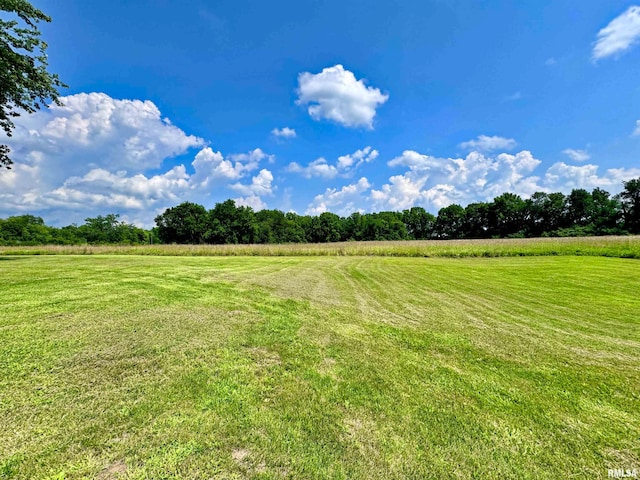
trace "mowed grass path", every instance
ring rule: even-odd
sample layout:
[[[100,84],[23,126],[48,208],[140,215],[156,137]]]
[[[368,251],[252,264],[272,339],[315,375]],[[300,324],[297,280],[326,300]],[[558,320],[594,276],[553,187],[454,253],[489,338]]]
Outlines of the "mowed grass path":
[[[640,468],[640,261],[595,257],[542,257],[443,259],[365,257],[208,257],[50,256],[0,258],[0,478],[204,478],[606,478],[608,468]]]

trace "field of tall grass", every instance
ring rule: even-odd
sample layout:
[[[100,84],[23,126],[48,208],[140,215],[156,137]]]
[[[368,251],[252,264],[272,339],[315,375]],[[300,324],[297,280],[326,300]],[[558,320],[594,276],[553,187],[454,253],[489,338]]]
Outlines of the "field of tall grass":
[[[568,255],[589,256],[601,256],[623,258],[640,258],[640,236],[604,236],[600,237],[518,239],[399,241],[347,242],[312,244],[247,245],[157,245],[135,246],[110,245],[94,246],[85,245],[73,246],[36,246],[0,247],[0,255],[142,255],[165,256],[385,256],[408,257],[481,257],[534,256],[564,256]]]

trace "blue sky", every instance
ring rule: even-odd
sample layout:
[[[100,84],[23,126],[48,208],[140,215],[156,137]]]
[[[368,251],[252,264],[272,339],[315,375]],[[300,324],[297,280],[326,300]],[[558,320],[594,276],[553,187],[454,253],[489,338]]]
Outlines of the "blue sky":
[[[33,0],[54,22],[41,27],[49,48],[50,67],[70,86],[62,92],[65,105],[19,118],[10,144],[16,164],[10,172],[0,172],[0,217],[28,213],[42,216],[51,224],[81,223],[86,217],[115,212],[142,226],[151,226],[156,214],[187,199],[209,207],[230,197],[255,208],[277,208],[305,213],[397,210],[420,204],[434,213],[447,204],[488,200],[508,190],[526,197],[538,190],[567,192],[577,187],[619,191],[623,180],[640,176],[640,6],[628,1],[537,1],[322,1],[290,2],[119,0],[104,2]]]

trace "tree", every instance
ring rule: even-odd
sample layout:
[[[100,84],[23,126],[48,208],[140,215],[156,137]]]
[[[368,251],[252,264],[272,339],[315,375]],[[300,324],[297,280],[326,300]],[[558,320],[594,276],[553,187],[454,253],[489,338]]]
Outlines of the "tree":
[[[255,239],[257,231],[257,224],[255,219],[255,215],[251,207],[237,206],[234,200],[230,199],[220,203],[216,203],[215,207],[208,212],[207,229],[203,239],[208,243],[219,244],[244,244],[253,243]]]
[[[432,237],[436,219],[436,217],[429,213],[422,207],[413,207],[402,212],[402,219],[406,227],[407,232],[410,237],[414,239],[426,239]]]
[[[550,193],[542,192],[535,192],[526,202],[528,213],[528,232],[530,236],[540,236],[545,233],[550,234],[567,225],[566,200],[565,195],[559,192]]]
[[[0,128],[10,137],[15,126],[12,120],[23,112],[32,113],[44,106],[49,99],[59,105],[58,89],[67,86],[59,80],[58,75],[47,72],[47,44],[41,39],[37,24],[41,21],[50,22],[51,18],[24,0],[0,0],[0,10],[15,15],[18,19],[8,20],[0,19]],[[0,145],[0,168],[4,167],[9,168],[13,162],[9,156],[10,148],[6,145]]]
[[[489,220],[490,204],[483,202],[469,204],[465,209],[464,216],[464,222],[463,229],[465,238],[485,238],[488,236],[489,226]]]
[[[610,198],[610,193],[600,188],[596,188],[592,191],[593,209],[592,222],[593,232],[597,235],[621,234],[621,221],[622,211],[621,206],[618,200],[614,198]]]
[[[524,230],[524,212],[526,204],[519,195],[511,193],[504,193],[493,200],[489,207],[489,229],[492,235],[496,235],[502,237],[519,234]]]
[[[206,230],[208,213],[204,207],[198,204],[188,202],[184,202],[179,205],[168,209],[154,219],[158,228],[158,235],[162,241],[166,243],[197,244],[203,243],[204,235]]]
[[[5,220],[0,220],[0,243],[12,245],[32,245],[52,243],[52,229],[44,224],[44,220],[40,217],[36,217],[32,215],[23,215],[10,217]]]
[[[450,239],[454,239],[461,238],[463,233],[462,230],[464,225],[465,211],[459,204],[452,204],[439,210],[435,226],[435,230],[437,238]]]
[[[77,228],[77,232],[87,243],[94,244],[142,244],[147,242],[147,234],[143,229],[119,220],[120,214],[108,214],[105,216],[99,215],[94,218],[85,218],[85,224]]]
[[[265,209],[255,213],[256,231],[255,242],[268,244],[285,243],[301,243],[305,242],[305,234],[303,229],[296,221],[299,216],[291,212],[286,214],[279,210],[269,210]]]
[[[640,233],[640,178],[627,181],[623,183],[624,189],[619,195],[622,205],[624,216],[625,227],[632,233]]]
[[[313,241],[317,243],[330,242],[336,242],[341,240],[342,234],[342,225],[341,218],[336,214],[329,212],[324,212],[317,217],[314,217],[312,225],[313,233]]]
[[[592,220],[593,210],[594,208],[592,194],[584,189],[573,189],[567,198],[567,212],[569,224],[573,226],[587,226]]]

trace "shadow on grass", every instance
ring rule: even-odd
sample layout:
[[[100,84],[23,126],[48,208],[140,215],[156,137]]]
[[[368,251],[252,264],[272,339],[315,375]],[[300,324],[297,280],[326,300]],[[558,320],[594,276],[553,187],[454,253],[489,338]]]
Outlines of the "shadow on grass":
[[[0,255],[0,261],[18,260],[24,259],[24,257],[16,256],[11,256],[1,257]]]

